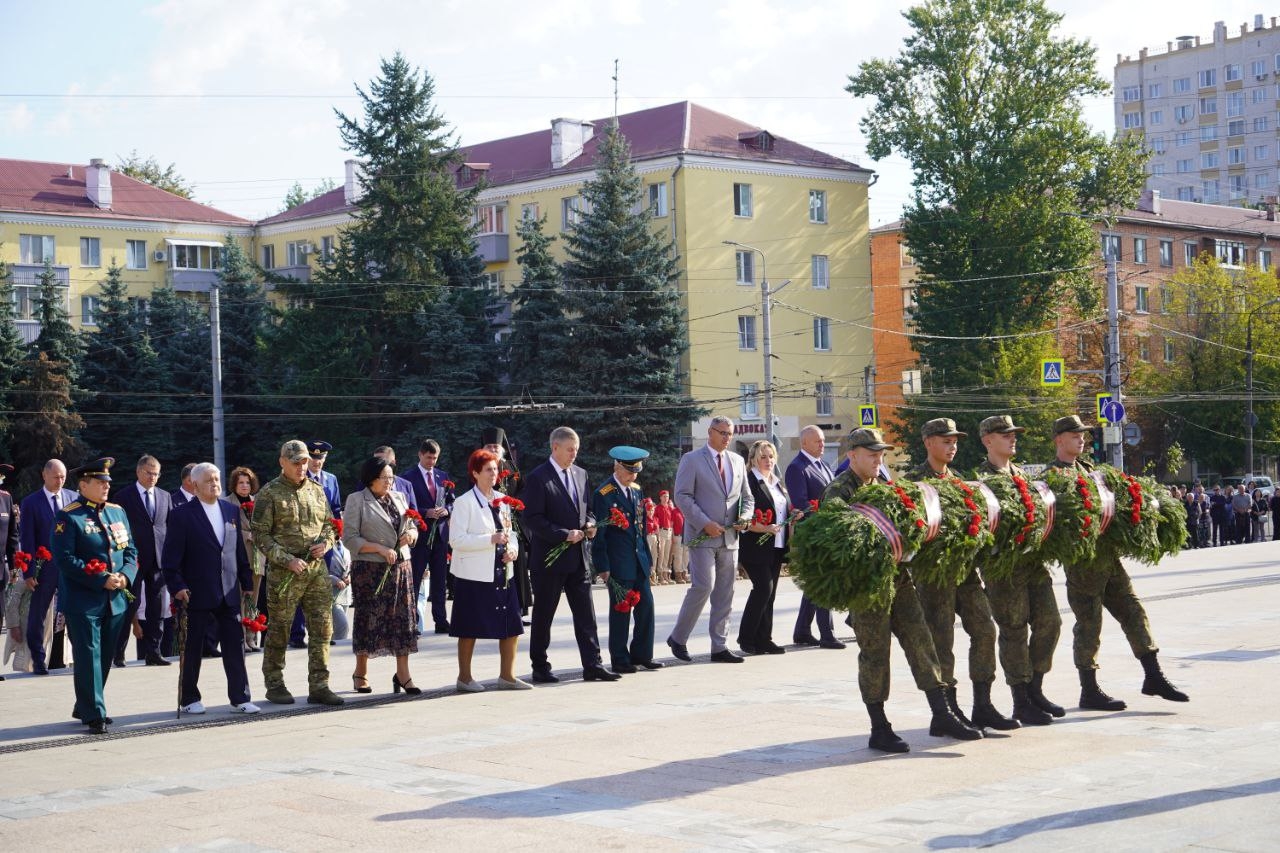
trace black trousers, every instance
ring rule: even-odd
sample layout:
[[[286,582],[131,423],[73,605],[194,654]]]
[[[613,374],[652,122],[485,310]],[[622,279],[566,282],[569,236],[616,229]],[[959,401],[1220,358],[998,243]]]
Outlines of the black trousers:
[[[552,624],[563,592],[573,616],[574,631],[583,668],[601,666],[602,662],[590,582],[583,566],[569,572],[553,572],[539,566],[531,575],[534,602],[530,631],[530,659],[534,670],[547,672],[551,670],[548,654]]]
[[[188,705],[202,698],[198,686],[206,633],[212,633],[220,639],[222,648],[222,663],[227,682],[227,697],[233,706],[249,701],[250,696],[243,650],[243,628],[239,609],[224,604],[211,610],[188,610],[188,627],[182,665],[181,704]]]
[[[163,583],[162,575],[158,573],[150,577],[145,577],[140,571],[132,589],[136,598],[128,605],[115,649],[116,656],[121,658],[125,656],[129,640],[132,636],[132,624],[140,607],[145,601],[145,611],[147,618],[141,621],[142,636],[139,640],[137,650],[139,659],[144,659],[152,655],[160,655],[163,632],[163,616],[160,612]]]
[[[740,619],[738,641],[740,647],[762,648],[773,644],[772,636],[774,607],[783,554],[783,548],[772,547],[767,550],[740,548],[739,559],[747,573],[752,585]]]

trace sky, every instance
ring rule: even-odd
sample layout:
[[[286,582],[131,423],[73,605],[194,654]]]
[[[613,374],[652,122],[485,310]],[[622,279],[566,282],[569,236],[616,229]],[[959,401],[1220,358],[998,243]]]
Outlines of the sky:
[[[613,114],[615,59],[619,113],[688,99],[877,171],[870,198],[872,226],[896,219],[911,193],[911,168],[897,156],[871,161],[858,123],[869,105],[845,93],[846,78],[868,59],[895,56],[908,30],[901,13],[908,3],[847,0],[560,0],[476,2],[395,0],[141,0],[30,2],[0,0],[5,49],[0,55],[0,158],[83,164],[98,156],[114,164],[134,151],[170,164],[195,188],[197,200],[250,219],[277,213],[295,180],[310,189],[327,178],[341,184],[345,159],[334,110],[358,116],[357,86],[367,89],[382,59],[398,51],[434,79],[439,109],[462,145],[543,129],[556,117],[596,119]],[[1217,19],[1233,30],[1267,8],[1228,0],[1210,6],[1188,0],[1124,3],[1107,0],[1050,0],[1049,7],[1065,15],[1059,33],[1090,40],[1098,49],[1099,72],[1110,81],[1117,53],[1133,55],[1187,33],[1210,38]],[[1085,116],[1098,131],[1114,130],[1112,97],[1087,99]]]

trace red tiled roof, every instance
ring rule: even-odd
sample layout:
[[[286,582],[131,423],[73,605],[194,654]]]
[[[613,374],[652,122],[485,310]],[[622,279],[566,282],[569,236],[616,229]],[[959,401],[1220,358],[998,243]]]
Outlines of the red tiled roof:
[[[763,129],[691,102],[685,101],[618,116],[619,129],[631,146],[633,159],[642,160],[683,153],[854,171],[869,171],[855,164],[773,134],[773,147],[767,151],[751,147],[740,140],[743,135],[753,136]],[[557,169],[552,168],[550,156],[552,130],[548,129],[464,147],[461,153],[466,162],[492,163],[486,177],[489,185],[501,185],[593,169],[598,143],[612,118],[593,119],[594,133],[579,156]]]
[[[243,226],[252,225],[251,221],[170,193],[115,171],[111,171],[112,209],[100,209],[86,197],[85,165],[0,159],[0,211],[59,214],[105,218],[195,222]]]
[[[345,201],[344,188],[338,187],[295,207],[259,221],[257,225],[265,225],[291,221],[309,217],[353,210],[355,206],[349,204]]]
[[[1247,234],[1266,234],[1272,236],[1280,236],[1280,221],[1268,220],[1265,210],[1173,200],[1163,198],[1159,199],[1160,213],[1153,213],[1148,209],[1152,204],[1147,193],[1136,209],[1126,209],[1120,213],[1118,218],[1126,221],[1164,224],[1173,227],[1195,228],[1226,232],[1241,232]]]

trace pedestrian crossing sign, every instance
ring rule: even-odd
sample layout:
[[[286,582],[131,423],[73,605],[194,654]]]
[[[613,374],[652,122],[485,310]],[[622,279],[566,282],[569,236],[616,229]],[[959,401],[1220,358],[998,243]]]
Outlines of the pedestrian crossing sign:
[[[1042,359],[1040,363],[1041,367],[1040,383],[1042,386],[1059,387],[1064,385],[1065,370],[1064,359]]]
[[[877,409],[875,404],[865,404],[859,406],[859,421],[860,427],[879,428],[878,422]]]

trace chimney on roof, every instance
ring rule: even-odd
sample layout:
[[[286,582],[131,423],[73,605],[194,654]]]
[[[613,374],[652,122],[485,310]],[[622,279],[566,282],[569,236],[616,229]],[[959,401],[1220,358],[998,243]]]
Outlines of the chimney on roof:
[[[593,122],[567,118],[557,118],[552,120],[551,157],[552,168],[560,168],[580,156],[586,143],[593,137],[594,127]]]
[[[1224,43],[1227,37],[1227,29],[1224,21],[1216,21],[1214,27],[1214,43]]]
[[[1266,213],[1266,220],[1272,222],[1276,221],[1277,203],[1277,196],[1273,195],[1266,197],[1264,208]]]
[[[363,196],[363,189],[360,183],[361,176],[359,162],[354,159],[347,159],[344,164],[345,168],[344,191],[344,202],[349,205],[356,203]]]
[[[1263,14],[1259,13],[1255,14],[1254,23],[1254,30],[1260,30],[1264,29],[1264,18]]]
[[[86,195],[89,201],[101,209],[108,210],[112,209],[112,194],[111,171],[103,158],[93,158],[85,171]]]

